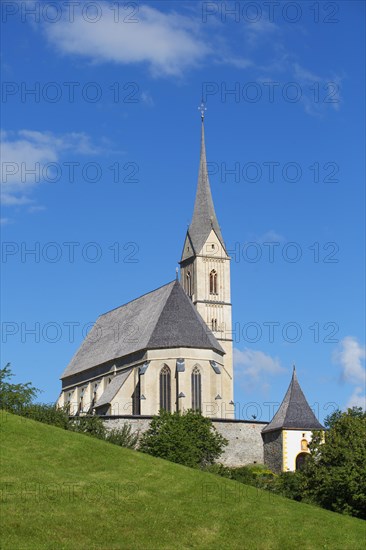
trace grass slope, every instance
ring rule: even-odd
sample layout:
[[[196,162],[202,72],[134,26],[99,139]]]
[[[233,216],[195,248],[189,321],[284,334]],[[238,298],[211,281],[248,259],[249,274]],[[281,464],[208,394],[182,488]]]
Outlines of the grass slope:
[[[206,473],[190,469],[81,435],[4,413],[1,418],[1,549],[44,549],[166,549],[211,548],[234,549],[332,549],[353,550],[364,548],[366,522],[323,510],[319,508],[285,499],[269,493]]]

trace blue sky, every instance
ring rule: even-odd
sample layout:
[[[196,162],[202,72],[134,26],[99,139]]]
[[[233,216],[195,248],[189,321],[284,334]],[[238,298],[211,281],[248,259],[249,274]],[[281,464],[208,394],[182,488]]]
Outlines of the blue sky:
[[[296,363],[300,384],[320,419],[337,406],[360,405],[365,401],[364,190],[364,3],[359,1],[335,2],[208,2],[85,2],[2,2],[3,51],[2,124],[2,365],[10,361],[17,380],[30,380],[43,391],[41,400],[48,402],[58,398],[61,374],[97,316],[173,279],[193,209],[199,161],[200,119],[197,108],[202,98],[206,101],[206,146],[214,203],[226,244],[232,256],[232,293],[235,355],[235,398],[242,417],[269,419],[271,404],[281,402],[290,380],[292,364]]]

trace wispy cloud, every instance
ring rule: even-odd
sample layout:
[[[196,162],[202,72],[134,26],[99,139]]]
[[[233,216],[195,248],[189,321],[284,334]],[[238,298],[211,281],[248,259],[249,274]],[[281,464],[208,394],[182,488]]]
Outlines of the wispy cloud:
[[[268,381],[270,377],[276,376],[282,374],[287,371],[281,365],[280,361],[277,357],[273,357],[261,351],[247,348],[241,350],[234,348],[233,358],[234,360],[234,369],[236,378],[241,385],[242,385],[249,391],[257,389],[265,393],[268,391],[269,387]]]
[[[106,2],[100,2],[103,16],[92,24],[83,16],[81,8],[76,6],[74,19],[72,22],[66,17],[55,23],[45,25],[45,32],[50,42],[61,52],[67,54],[74,54],[85,57],[94,62],[109,62],[121,64],[131,64],[135,63],[146,64],[154,76],[168,75],[173,76],[180,76],[186,69],[199,65],[207,55],[213,52],[211,46],[204,39],[198,26],[192,22],[192,18],[173,12],[162,12],[155,8],[145,5],[139,5],[134,21],[123,18],[122,13],[116,18],[116,14]]]
[[[366,354],[365,347],[361,345],[355,337],[351,336],[347,336],[341,340],[337,350],[334,352],[333,357],[334,361],[341,366],[341,378],[342,382],[354,384],[361,384],[365,385],[366,381],[366,370],[364,364]]]
[[[58,163],[62,154],[68,151],[86,155],[95,155],[100,151],[98,147],[94,146],[89,136],[83,133],[69,133],[61,135],[57,135],[51,132],[42,132],[24,129],[17,132],[2,131],[2,142],[0,147],[1,155],[1,196],[2,204],[8,206],[20,206],[32,204],[33,200],[31,196],[34,191],[45,178],[45,169],[49,163]],[[52,173],[52,164],[50,169]]]
[[[273,229],[270,229],[263,234],[258,236],[252,236],[251,240],[258,243],[262,244],[266,242],[270,242],[273,243],[278,242],[280,243],[285,241],[285,238],[280,234]]]
[[[363,387],[358,386],[354,388],[353,392],[348,401],[346,407],[348,408],[357,407],[361,407],[362,409],[366,410],[366,399],[365,388]]]
[[[340,365],[341,369],[340,377],[342,382],[351,384],[355,386],[347,404],[347,407],[358,406],[365,408],[366,402],[366,397],[365,393],[366,385],[366,372],[365,363],[366,351],[365,346],[362,346],[354,336],[347,336],[341,340],[337,350],[333,354],[333,359],[336,364]]]

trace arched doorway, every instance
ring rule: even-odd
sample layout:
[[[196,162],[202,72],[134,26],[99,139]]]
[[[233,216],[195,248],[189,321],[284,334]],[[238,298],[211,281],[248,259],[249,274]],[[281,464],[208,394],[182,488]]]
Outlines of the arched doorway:
[[[298,454],[296,458],[296,470],[299,470],[303,468],[307,459],[308,459],[310,453],[302,452]]]

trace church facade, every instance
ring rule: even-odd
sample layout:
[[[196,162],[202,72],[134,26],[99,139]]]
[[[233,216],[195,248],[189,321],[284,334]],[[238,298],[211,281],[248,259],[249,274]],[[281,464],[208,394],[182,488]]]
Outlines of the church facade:
[[[230,466],[239,466],[251,463],[265,463],[275,472],[294,470],[300,466],[309,452],[308,446],[313,430],[323,429],[309,406],[297,380],[295,369],[285,397],[272,421],[267,423],[235,419],[233,367],[232,317],[230,274],[230,262],[213,204],[207,169],[204,128],[204,115],[201,111],[201,148],[197,189],[192,220],[185,237],[180,263],[180,278],[165,285],[100,316],[61,376],[62,390],[57,403],[60,407],[67,406],[71,415],[97,414],[102,415],[108,427],[117,427],[128,421],[134,430],[145,431],[152,416],[162,409],[172,412],[193,409],[212,419],[216,429],[229,440],[229,444],[222,458],[223,463]]]
[[[200,410],[205,416],[218,417],[224,408],[226,416],[234,417],[233,384],[233,358],[231,332],[230,258],[227,253],[214,208],[208,176],[204,134],[204,121],[202,115],[200,164],[193,216],[185,238],[180,264],[180,278],[111,311],[100,316],[62,375],[62,391],[58,401],[59,406],[69,405],[71,414],[132,415],[153,415],[164,409],[169,411]]]

